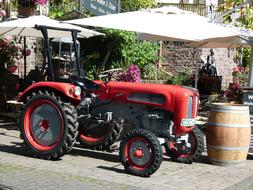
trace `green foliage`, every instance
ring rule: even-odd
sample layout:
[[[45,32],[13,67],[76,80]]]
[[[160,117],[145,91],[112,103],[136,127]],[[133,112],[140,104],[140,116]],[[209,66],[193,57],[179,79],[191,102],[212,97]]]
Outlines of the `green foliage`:
[[[48,16],[53,19],[55,19],[59,18],[65,14],[72,11],[73,10],[78,9],[78,5],[75,1],[71,0],[60,0],[62,1],[57,1],[57,3],[52,4],[49,8],[49,14]]]
[[[253,29],[253,21],[252,17],[253,13],[253,9],[251,5],[250,7],[250,4],[247,4],[240,9],[235,11],[235,13],[237,13],[241,16],[236,20],[235,24],[236,26],[249,29]],[[244,1],[245,0],[225,0],[223,4],[220,5],[219,10],[222,11],[226,11],[235,7],[238,5],[242,4]],[[245,48],[243,51],[243,66],[245,67],[249,66],[250,62],[250,50],[249,48]],[[229,23],[232,21],[231,14],[228,15],[224,17],[224,21],[225,23]],[[237,59],[240,50],[238,48],[237,53]]]
[[[250,48],[243,48],[243,52],[242,53],[243,53],[242,64],[243,67],[249,67],[250,62],[251,50]],[[241,55],[241,49],[238,49],[236,53],[236,58],[235,56],[236,62],[238,62],[239,64]]]
[[[121,9],[125,12],[131,11],[135,11],[143,8],[151,8],[155,6],[156,5],[155,0],[121,0]]]
[[[96,79],[96,78],[98,74],[97,71],[98,73],[98,67],[97,63],[99,62],[95,55],[93,54],[89,54],[91,55],[86,55],[82,61],[83,63],[83,68],[85,72],[85,74],[88,78],[92,79]]]
[[[136,39],[136,34],[133,32],[128,32],[117,30],[105,30],[104,33],[106,33],[106,41],[108,45],[112,50],[112,52],[108,61],[107,68],[117,68],[119,67],[124,69],[125,68],[132,64],[138,65],[141,69],[146,65],[150,63],[154,63],[157,62],[158,58],[158,53],[159,47],[157,43],[146,41],[140,41]]]
[[[13,9],[17,9],[18,7],[18,0],[14,0],[10,2],[11,4],[11,8]]]
[[[250,56],[251,58],[251,49],[249,48],[244,48],[243,51],[243,57],[242,64],[243,62],[242,66],[245,67],[249,67],[250,63],[250,58],[251,60]]]
[[[232,77],[233,75],[233,82],[236,82],[240,84],[240,86],[246,86],[248,81],[249,68],[247,67],[242,67],[238,66],[235,68],[233,68]]]
[[[179,85],[191,86],[192,82],[192,78],[191,74],[190,74],[187,72],[180,72],[178,73],[173,75],[170,81],[170,83],[174,84]]]
[[[167,80],[171,79],[171,75],[163,69],[162,68],[158,68],[153,64],[148,64],[144,66],[142,70],[142,77],[143,79],[154,80]]]
[[[235,13],[239,13],[240,17],[237,19],[235,24],[238,26],[245,28],[249,28],[253,29],[253,22],[252,18],[253,10],[249,3],[248,5],[243,6],[241,9],[237,10],[235,10]],[[219,6],[219,10],[222,11],[226,11],[231,9],[245,2],[243,1],[245,0],[225,0],[224,3]],[[228,15],[224,17],[224,22],[230,22],[232,21],[231,14]]]

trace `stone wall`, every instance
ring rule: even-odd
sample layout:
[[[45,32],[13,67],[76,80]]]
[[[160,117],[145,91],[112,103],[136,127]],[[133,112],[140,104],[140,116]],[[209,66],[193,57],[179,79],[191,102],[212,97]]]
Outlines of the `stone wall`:
[[[236,64],[234,60],[236,54],[236,50],[235,49],[227,48],[213,48],[214,54],[216,66],[218,73],[219,76],[222,76],[222,87],[224,88],[228,87],[229,83],[233,82],[232,81],[232,72],[234,67],[236,67]],[[206,58],[209,53],[210,53],[210,49],[208,48],[203,48],[202,51],[202,56]]]
[[[163,56],[162,66],[168,71],[172,73],[176,73],[180,71],[187,71],[188,73],[195,74],[196,53],[196,49],[194,48],[184,46],[182,43],[164,43],[163,48],[162,56]],[[213,48],[215,60],[217,70],[218,70],[220,76],[222,76],[222,87],[223,89],[227,87],[230,82],[232,82],[232,70],[235,66],[236,68],[236,63],[234,62],[234,58],[236,53],[235,49],[221,48],[215,48],[214,50]],[[204,49],[200,49],[200,56],[207,60],[207,55],[211,54],[210,53],[210,48],[202,48]]]
[[[164,58],[162,62],[162,66],[166,68],[166,70],[172,73],[176,73],[180,71],[186,71],[192,73],[194,73],[195,69],[195,49],[193,48],[184,47],[182,44],[174,43],[166,43],[166,41],[163,45],[163,49],[162,56]]]
[[[43,62],[43,57],[41,52],[43,47],[42,40],[42,39],[31,37],[27,37],[26,41],[27,47],[27,48],[31,50],[31,53],[28,57],[27,55],[26,62],[27,63],[26,70],[26,76],[30,71],[31,70],[35,68],[35,66],[41,67],[41,66]],[[18,64],[18,69],[14,74],[18,75],[20,78],[24,78],[24,59],[21,59]]]

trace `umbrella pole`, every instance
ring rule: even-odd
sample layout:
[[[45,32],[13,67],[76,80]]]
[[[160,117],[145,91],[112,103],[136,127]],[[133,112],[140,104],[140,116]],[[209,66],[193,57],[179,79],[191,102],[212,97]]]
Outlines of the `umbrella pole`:
[[[198,80],[199,70],[199,66],[198,61],[200,56],[199,51],[199,47],[197,47],[196,50],[196,58],[195,62],[196,60],[195,67],[195,81],[194,86],[197,90],[198,84]]]
[[[79,58],[77,46],[76,39],[77,41],[77,35],[78,31],[74,30],[72,30],[71,33],[73,42],[73,46],[75,54],[77,67],[78,75],[79,76],[81,76],[80,60]]]
[[[23,41],[24,39],[24,48],[23,52],[24,58],[24,82],[26,80],[26,76],[27,68],[26,69],[27,65],[27,61],[26,50],[26,37],[25,35]]]
[[[249,71],[248,80],[248,87],[253,87],[253,45],[251,45],[251,58]]]

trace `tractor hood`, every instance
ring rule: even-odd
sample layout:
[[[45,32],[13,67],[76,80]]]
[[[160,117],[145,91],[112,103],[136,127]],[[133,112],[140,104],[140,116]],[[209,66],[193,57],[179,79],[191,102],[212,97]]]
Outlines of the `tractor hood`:
[[[199,96],[197,89],[175,85],[163,84],[152,84],[142,83],[120,82],[110,82],[107,84],[101,84],[101,88],[99,91],[101,99],[111,99],[122,101],[137,103],[142,104],[146,104],[150,106],[154,106],[159,107],[166,110],[173,110],[176,102],[184,101],[184,100],[188,101],[188,97],[194,97]]]

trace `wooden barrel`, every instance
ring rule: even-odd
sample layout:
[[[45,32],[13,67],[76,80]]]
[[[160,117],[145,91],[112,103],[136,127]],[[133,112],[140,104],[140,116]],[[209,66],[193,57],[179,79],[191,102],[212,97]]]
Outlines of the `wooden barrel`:
[[[207,147],[208,158],[212,164],[225,166],[233,164],[242,164],[246,160],[250,142],[251,134],[250,122],[249,107],[240,104],[218,103],[213,103],[212,106],[208,122],[208,125],[206,133]]]

